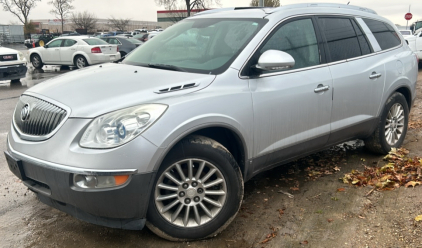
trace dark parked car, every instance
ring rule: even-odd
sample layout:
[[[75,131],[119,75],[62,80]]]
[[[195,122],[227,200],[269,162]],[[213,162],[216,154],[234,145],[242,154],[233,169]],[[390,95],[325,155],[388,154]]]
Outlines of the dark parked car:
[[[137,39],[143,42],[146,42],[148,39],[148,33],[143,33],[136,35],[131,38]]]
[[[129,53],[137,47],[143,43],[139,42],[136,42],[136,40],[123,37],[119,36],[115,36],[111,37],[106,37],[100,38],[110,44],[116,45],[118,46],[121,57],[123,57],[127,54]]]

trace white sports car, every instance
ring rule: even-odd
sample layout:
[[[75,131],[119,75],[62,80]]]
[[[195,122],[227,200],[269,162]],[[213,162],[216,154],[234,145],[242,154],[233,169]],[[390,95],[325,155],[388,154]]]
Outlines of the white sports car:
[[[43,65],[74,65],[79,68],[83,68],[89,65],[97,64],[101,63],[112,62],[121,58],[117,45],[111,45],[101,39],[82,36],[73,36],[71,37],[65,37],[57,38],[51,41],[43,47],[34,48],[29,50],[29,55],[30,61],[35,68],[42,68]]]

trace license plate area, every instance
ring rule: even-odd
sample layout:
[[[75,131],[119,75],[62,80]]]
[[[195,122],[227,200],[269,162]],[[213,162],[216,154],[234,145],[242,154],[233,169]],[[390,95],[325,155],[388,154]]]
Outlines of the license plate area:
[[[22,161],[19,160],[14,158],[6,151],[4,152],[10,171],[20,179],[22,180],[22,181],[26,179],[23,168]]]
[[[115,55],[111,55],[110,58],[110,60],[115,60],[116,56]]]

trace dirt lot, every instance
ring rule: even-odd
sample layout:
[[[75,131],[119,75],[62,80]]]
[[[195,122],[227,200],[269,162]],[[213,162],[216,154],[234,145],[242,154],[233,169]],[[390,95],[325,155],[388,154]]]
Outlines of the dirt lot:
[[[6,175],[0,183],[0,247],[160,247],[164,248],[177,247],[400,247],[422,247],[422,222],[415,222],[415,217],[422,214],[422,186],[406,188],[402,187],[392,191],[371,191],[373,187],[357,187],[345,184],[339,178],[353,169],[363,170],[365,166],[384,165],[383,156],[374,155],[364,150],[361,141],[348,143],[347,149],[329,150],[303,159],[298,162],[265,172],[246,183],[244,202],[240,212],[231,225],[221,234],[214,238],[202,241],[186,243],[168,242],[159,238],[146,229],[139,231],[116,230],[85,223],[56,210],[39,203],[32,192],[28,191],[7,169],[3,156],[0,156],[0,174]],[[410,151],[409,156],[422,156],[422,128],[415,128],[408,131],[404,147]],[[411,121],[422,120],[422,69],[419,69],[418,98],[412,108]],[[309,174],[318,176],[318,173],[324,173],[323,177],[313,180],[309,178]],[[1,141],[5,139],[5,134],[0,134]],[[5,150],[4,144],[0,144],[0,149]]]

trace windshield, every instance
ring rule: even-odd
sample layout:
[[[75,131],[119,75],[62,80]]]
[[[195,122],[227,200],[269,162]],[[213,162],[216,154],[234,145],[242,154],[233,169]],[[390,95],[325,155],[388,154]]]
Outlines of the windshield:
[[[237,56],[268,20],[262,19],[226,19],[214,18],[204,19],[187,19],[178,23],[167,29],[155,37],[127,56],[123,63],[127,64],[143,66],[160,65],[167,65],[173,68],[180,68],[184,71],[208,74],[219,74],[226,70]]]
[[[411,35],[411,32],[409,31],[401,31],[399,32],[403,35]]]
[[[108,43],[100,39],[95,38],[93,39],[83,39],[83,41],[84,41],[89,45],[108,45]]]

